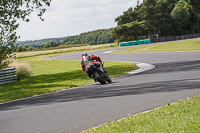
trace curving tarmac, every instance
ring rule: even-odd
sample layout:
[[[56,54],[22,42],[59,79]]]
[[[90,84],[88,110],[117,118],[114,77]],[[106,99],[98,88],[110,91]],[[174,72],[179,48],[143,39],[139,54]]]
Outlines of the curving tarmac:
[[[125,117],[129,115],[150,110],[175,101],[196,95],[200,93],[200,51],[188,52],[174,52],[152,53],[128,53],[124,54],[120,53],[110,53],[105,51],[111,51],[121,48],[113,48],[108,50],[100,50],[87,52],[100,56],[104,60],[120,61],[141,62],[151,64],[155,66],[155,68],[150,70],[113,79],[113,83],[109,84],[101,85],[97,83],[62,91],[29,98],[6,103],[0,105],[0,133],[22,133],[24,132],[29,133],[69,133],[82,131],[91,127],[95,127],[101,124]],[[49,59],[81,60],[81,53],[76,53],[74,54],[68,54],[58,55],[50,58]]]

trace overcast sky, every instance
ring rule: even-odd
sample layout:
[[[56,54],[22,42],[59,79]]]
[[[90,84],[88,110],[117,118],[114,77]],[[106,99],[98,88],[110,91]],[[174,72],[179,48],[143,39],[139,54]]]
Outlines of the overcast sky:
[[[68,36],[78,35],[82,33],[99,29],[105,29],[117,26],[117,22],[114,22],[117,17],[123,14],[123,11],[127,10],[131,7],[135,7],[137,3],[137,0],[52,0],[50,7],[46,7],[46,11],[44,15],[43,14],[44,21],[41,21],[37,15],[37,11],[32,13],[30,17],[30,22],[19,21],[20,25],[16,35],[21,36],[20,41],[31,40],[50,38],[64,37]]]

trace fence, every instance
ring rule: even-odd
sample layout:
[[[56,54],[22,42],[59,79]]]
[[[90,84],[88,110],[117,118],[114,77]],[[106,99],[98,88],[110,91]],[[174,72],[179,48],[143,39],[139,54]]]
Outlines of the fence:
[[[164,37],[159,38],[155,38],[151,39],[151,43],[164,42],[172,41],[179,40],[189,39],[196,38],[200,37],[200,34],[198,33],[196,34],[182,35],[178,36]]]
[[[198,38],[200,37],[200,33],[195,34],[184,35],[176,36],[165,37],[157,38],[153,38],[149,40],[150,39],[142,40],[133,41],[125,42],[120,42],[119,45],[120,47],[125,46],[135,45],[140,44],[155,43],[160,42],[166,42],[171,41],[182,40],[187,39]],[[139,36],[142,37],[148,37],[146,36]]]
[[[12,68],[0,69],[0,85],[10,83],[17,81],[16,68],[14,67]]]

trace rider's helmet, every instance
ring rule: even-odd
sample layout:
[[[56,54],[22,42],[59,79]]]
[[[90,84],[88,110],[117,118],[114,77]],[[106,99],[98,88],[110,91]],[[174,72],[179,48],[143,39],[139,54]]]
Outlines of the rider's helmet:
[[[86,61],[86,59],[88,55],[89,54],[85,53],[83,54],[82,55],[82,60]]]

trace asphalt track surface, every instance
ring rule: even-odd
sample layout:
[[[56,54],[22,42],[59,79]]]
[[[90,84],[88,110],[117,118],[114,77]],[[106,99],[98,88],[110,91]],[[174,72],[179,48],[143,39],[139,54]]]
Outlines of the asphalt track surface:
[[[24,99],[6,103],[0,105],[0,133],[66,133],[77,132],[109,122],[131,115],[150,110],[175,101],[196,95],[200,93],[200,51],[188,52],[174,52],[152,53],[102,53],[111,50],[120,49],[118,48],[112,48],[114,49],[91,51],[89,53],[100,56],[102,60],[142,62],[155,65],[154,69],[139,73],[113,79],[113,83],[109,84],[101,85],[97,83],[58,92]],[[76,53],[74,54],[58,55],[47,59],[81,60],[81,53]]]

